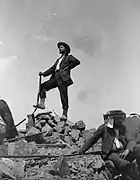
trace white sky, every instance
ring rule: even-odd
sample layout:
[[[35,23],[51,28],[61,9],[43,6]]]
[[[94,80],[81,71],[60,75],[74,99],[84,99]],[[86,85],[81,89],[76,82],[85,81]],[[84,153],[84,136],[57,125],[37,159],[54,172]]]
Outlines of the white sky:
[[[86,124],[88,128],[96,127],[103,122],[102,114],[111,109],[122,109],[128,113],[135,112],[140,113],[139,106],[140,108],[140,69],[139,71],[140,63],[139,59],[140,55],[140,0],[70,0],[21,0],[0,0],[0,82],[1,86],[0,91],[0,95],[7,101],[11,108],[16,123],[18,122],[29,113],[33,111],[32,105],[36,102],[36,96],[38,85],[38,72],[43,71],[50,67],[59,55],[56,46],[57,41],[67,41],[71,46],[73,55],[81,61],[81,65],[76,68],[72,71],[72,76],[75,83],[69,89],[69,97],[70,101],[69,118],[72,121],[83,120]],[[48,93],[47,104],[47,110],[54,110],[61,115],[61,107],[58,90],[53,90]],[[47,77],[42,80],[47,80]]]

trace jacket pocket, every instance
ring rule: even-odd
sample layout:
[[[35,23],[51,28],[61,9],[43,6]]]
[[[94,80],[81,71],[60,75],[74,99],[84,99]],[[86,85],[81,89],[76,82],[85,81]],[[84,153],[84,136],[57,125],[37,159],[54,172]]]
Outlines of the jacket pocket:
[[[68,86],[72,84],[73,84],[73,82],[70,76],[67,71],[61,71],[61,74],[62,82],[63,80],[66,84]]]

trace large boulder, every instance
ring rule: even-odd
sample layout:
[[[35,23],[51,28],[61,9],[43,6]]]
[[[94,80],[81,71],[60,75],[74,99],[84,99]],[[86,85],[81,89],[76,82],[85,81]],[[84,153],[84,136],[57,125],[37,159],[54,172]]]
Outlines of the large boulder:
[[[81,120],[77,122],[76,122],[74,126],[75,126],[75,128],[81,131],[85,130],[86,126],[84,122]]]
[[[82,137],[86,140],[84,141],[88,140],[92,135],[93,137],[93,135],[96,130],[97,129],[93,128],[88,130],[83,131],[81,135],[82,135]]]

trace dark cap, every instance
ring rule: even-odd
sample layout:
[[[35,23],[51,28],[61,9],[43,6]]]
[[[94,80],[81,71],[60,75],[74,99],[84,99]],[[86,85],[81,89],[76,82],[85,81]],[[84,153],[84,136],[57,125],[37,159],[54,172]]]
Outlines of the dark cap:
[[[57,46],[59,49],[62,44],[66,49],[67,51],[67,54],[69,54],[71,50],[69,45],[67,43],[63,42],[58,42]]]
[[[125,119],[126,117],[126,113],[121,110],[112,110],[110,111],[106,112],[108,113],[103,114],[104,120],[105,120],[109,117],[115,117],[113,118],[118,117]]]

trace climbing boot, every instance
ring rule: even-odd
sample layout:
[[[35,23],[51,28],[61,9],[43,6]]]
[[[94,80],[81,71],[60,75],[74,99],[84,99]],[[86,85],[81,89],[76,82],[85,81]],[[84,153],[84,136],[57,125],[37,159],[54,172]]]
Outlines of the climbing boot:
[[[67,109],[63,109],[63,113],[60,119],[60,121],[65,121],[66,123],[67,119],[67,114],[68,110]]]
[[[44,109],[45,109],[45,99],[43,97],[41,100],[40,98],[40,103],[34,106],[35,108]]]

